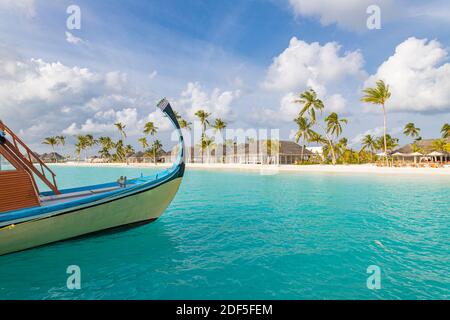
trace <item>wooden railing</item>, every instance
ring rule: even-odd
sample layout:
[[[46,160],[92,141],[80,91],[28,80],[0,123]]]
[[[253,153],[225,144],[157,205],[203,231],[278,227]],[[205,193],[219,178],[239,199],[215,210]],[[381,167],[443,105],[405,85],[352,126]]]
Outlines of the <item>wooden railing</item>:
[[[5,139],[4,144],[22,165],[29,169],[38,177],[56,194],[60,194],[56,182],[56,174],[40,159],[35,154],[16,134],[1,121],[0,122],[0,131],[3,131],[6,135]]]

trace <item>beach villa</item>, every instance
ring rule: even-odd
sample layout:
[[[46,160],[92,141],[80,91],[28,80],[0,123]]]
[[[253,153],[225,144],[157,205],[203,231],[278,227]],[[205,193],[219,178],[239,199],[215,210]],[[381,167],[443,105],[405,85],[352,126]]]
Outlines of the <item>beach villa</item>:
[[[305,147],[304,149],[297,143],[290,141],[281,141],[274,143],[273,147],[267,146],[267,140],[259,140],[257,141],[239,144],[236,143],[228,145],[220,144],[209,150],[203,150],[203,162],[202,159],[202,151],[199,146],[188,148],[187,153],[187,163],[213,163],[236,164],[284,164],[286,165],[299,163],[303,157],[305,161],[317,155],[310,151]],[[175,148],[172,154],[166,153],[161,156],[161,162],[169,163],[173,161],[173,154],[176,154]]]
[[[443,150],[441,151],[433,150],[433,143],[435,143],[436,139],[422,139],[414,142],[403,146],[397,149],[392,152],[392,157],[403,162],[407,161],[408,162],[421,163],[430,161],[435,162],[446,163],[450,161],[450,154]],[[450,137],[444,140],[448,143],[450,143]]]

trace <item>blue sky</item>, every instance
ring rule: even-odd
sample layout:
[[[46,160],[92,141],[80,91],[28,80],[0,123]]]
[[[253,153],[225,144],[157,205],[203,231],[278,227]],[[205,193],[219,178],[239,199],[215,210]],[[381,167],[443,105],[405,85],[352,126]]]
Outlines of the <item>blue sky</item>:
[[[350,120],[344,134],[356,148],[363,133],[381,134],[382,119],[376,107],[363,106],[359,101],[361,89],[379,78],[384,78],[393,88],[393,99],[388,107],[390,131],[404,142],[409,140],[401,136],[401,128],[409,121],[415,122],[425,138],[437,137],[441,126],[450,119],[450,66],[448,59],[450,40],[450,4],[445,1],[403,1],[383,0],[375,1],[287,0],[119,1],[77,1],[1,0],[0,8],[0,118],[18,130],[39,150],[43,149],[39,142],[45,136],[63,133],[70,137],[78,133],[113,134],[113,123],[119,120],[127,123],[130,133],[130,142],[139,137],[144,121],[155,121],[161,129],[160,136],[166,142],[169,138],[169,127],[154,109],[154,101],[166,95],[186,118],[193,119],[193,113],[200,108],[207,108],[216,117],[224,117],[233,128],[280,128],[282,138],[289,139],[295,127],[292,121],[298,107],[291,103],[296,94],[310,87],[316,89],[327,104],[326,112],[336,111]],[[368,14],[364,11],[372,3],[381,7],[382,30],[368,30],[365,24]],[[73,4],[81,7],[81,30],[66,30],[66,8]]]

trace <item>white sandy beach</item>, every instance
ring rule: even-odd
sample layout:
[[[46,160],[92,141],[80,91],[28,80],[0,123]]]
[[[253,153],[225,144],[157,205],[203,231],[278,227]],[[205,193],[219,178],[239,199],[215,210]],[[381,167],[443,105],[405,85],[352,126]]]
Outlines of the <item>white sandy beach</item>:
[[[282,165],[278,166],[270,165],[246,164],[194,164],[190,163],[186,165],[188,169],[201,170],[225,170],[248,171],[259,171],[263,173],[270,174],[281,172],[302,172],[331,173],[362,174],[382,174],[421,175],[431,175],[450,176],[450,167],[442,168],[414,168],[406,167],[402,168],[388,167],[378,167],[374,165],[367,164],[363,165],[309,165],[305,166],[293,165]],[[121,167],[144,168],[168,168],[172,164],[159,164],[156,166],[152,163],[131,163],[128,165],[124,163],[96,163],[74,162],[68,162],[61,164],[52,164],[58,166],[70,166],[93,167]]]

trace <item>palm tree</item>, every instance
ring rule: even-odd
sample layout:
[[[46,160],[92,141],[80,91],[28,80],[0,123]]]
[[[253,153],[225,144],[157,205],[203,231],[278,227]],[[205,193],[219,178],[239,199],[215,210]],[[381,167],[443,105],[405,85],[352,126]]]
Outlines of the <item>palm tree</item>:
[[[56,137],[57,141],[57,144],[61,146],[60,153],[61,151],[61,157],[63,154],[63,147],[65,146],[66,138],[67,137],[60,135],[62,136],[58,136]]]
[[[304,92],[300,94],[300,99],[294,101],[294,103],[302,104],[303,106],[302,110],[300,112],[300,117],[304,116],[305,113],[308,113],[311,119],[311,123],[314,125],[315,124],[317,119],[316,116],[316,112],[318,111],[322,112],[324,108],[324,103],[317,96],[316,92],[312,89],[309,90]]]
[[[373,159],[373,155],[377,149],[378,147],[377,143],[373,136],[369,134],[364,137],[362,141],[362,150],[360,151],[369,150],[370,154],[370,160],[372,163]]]
[[[78,141],[75,145],[75,153],[77,157],[77,160],[79,163],[80,159],[80,155],[82,150],[81,145]]]
[[[413,138],[417,138],[415,139],[420,140],[420,133],[421,129],[415,127],[414,123],[408,123],[405,127],[403,132],[407,137],[411,136]]]
[[[127,165],[129,163],[128,161],[128,157],[129,157],[135,153],[135,151],[132,145],[129,144],[125,146],[124,151]]]
[[[206,137],[202,139],[200,148],[201,146],[202,154],[205,149],[207,151],[208,159],[208,164],[210,161],[211,148],[215,147],[214,146],[214,139],[212,138]]]
[[[399,140],[398,138],[394,138],[389,134],[388,133],[385,137],[381,137],[376,140],[377,144],[379,147],[379,149],[383,150],[383,147],[385,144],[387,152],[388,151],[392,151],[396,146],[397,148]],[[386,151],[386,155],[388,154]]]
[[[87,150],[91,148],[97,144],[98,143],[91,134],[87,134],[85,137],[85,157],[87,161]]]
[[[227,127],[227,123],[221,119],[220,118],[216,118],[215,121],[214,125],[212,127],[214,128],[214,132],[217,133],[221,134],[222,131]]]
[[[209,113],[203,110],[198,110],[195,114],[199,119],[200,123],[201,121],[202,129],[202,134],[205,134],[206,129],[209,124],[210,124],[208,119],[211,115],[211,113]]]
[[[112,156],[111,155],[108,149],[107,149],[103,147],[99,152],[100,155],[102,159],[108,159]]]
[[[114,143],[110,137],[100,137],[97,141],[101,144],[102,148],[100,151],[100,154],[103,159],[110,159],[111,157],[110,150],[114,148]]]
[[[211,114],[203,110],[198,110],[195,114],[199,119],[200,122],[202,126],[202,135],[200,144],[202,152],[201,156],[202,162],[203,164],[204,160],[204,151],[203,146],[206,139],[206,132],[205,134],[208,125],[210,124],[208,119]]]
[[[154,136],[157,132],[158,128],[155,126],[153,122],[147,122],[144,127],[144,133],[145,135],[149,135]]]
[[[446,151],[446,146],[447,142],[446,139],[436,139],[438,140],[434,140],[431,145],[431,151],[444,152]]]
[[[445,146],[445,151],[448,153],[450,153],[450,143],[447,143]]]
[[[414,142],[411,146],[411,148],[413,153],[417,152],[421,153],[425,153],[425,151],[421,148],[418,146],[416,142]]]
[[[127,137],[127,135],[125,131],[126,125],[122,124],[124,123],[119,122],[114,124],[117,129],[118,130],[120,135],[123,140],[125,140]]]
[[[328,140],[326,139],[320,134],[314,131],[312,131],[309,141],[312,143],[323,146],[324,145],[328,145]],[[321,161],[322,163],[323,159],[321,156]],[[326,154],[322,153],[323,156],[326,156],[324,155]]]
[[[58,139],[55,137],[46,137],[42,143],[42,144],[49,145],[50,145],[53,151],[53,155],[55,163],[57,162],[56,154],[55,151],[55,147],[58,143]]]
[[[76,151],[78,159],[80,159],[80,155],[82,151],[86,150],[87,146],[87,140],[86,136],[82,135],[78,135],[76,136],[77,142],[75,145],[76,147]],[[86,157],[87,159],[87,156]]]
[[[227,123],[223,120],[219,118],[215,119],[215,121],[213,127],[215,133],[217,134],[217,133],[221,135],[221,139],[220,143],[223,143],[222,131],[227,127]],[[223,154],[222,156],[222,162],[224,161]]]
[[[450,137],[450,124],[446,123],[447,124],[444,124],[441,130],[443,140],[444,139],[446,139]]]
[[[157,156],[159,155],[162,148],[162,144],[159,140],[155,140],[152,145],[151,150],[153,154],[153,157],[155,165],[157,165]]]
[[[114,160],[120,162],[124,162],[122,161],[126,158],[126,154],[124,146],[123,140],[119,140],[114,146],[116,150],[116,152],[114,156]]]
[[[317,121],[317,112],[321,113],[324,108],[324,103],[317,96],[316,92],[312,88],[311,90],[306,91],[300,95],[300,99],[293,101],[296,103],[303,104],[303,108],[300,112],[300,117],[304,116],[307,112],[310,117],[312,125],[317,124],[321,129],[324,133],[329,145],[332,154],[333,164],[336,164],[336,159],[334,149],[332,145],[332,141],[328,134],[327,130],[324,129]]]
[[[387,147],[387,115],[385,105],[391,96],[391,93],[389,89],[389,85],[386,85],[383,80],[376,81],[376,88],[367,88],[363,90],[364,95],[361,99],[362,102],[369,103],[381,106],[383,111],[384,117],[384,151],[386,155],[386,159],[388,166],[389,162],[387,155],[388,148]]]
[[[352,162],[353,152],[352,150],[348,150],[348,140],[347,138],[343,138],[339,140],[335,147],[336,152],[338,156],[338,158],[342,158],[342,162],[345,163]]]
[[[341,135],[342,131],[342,124],[347,124],[349,120],[345,119],[339,119],[339,117],[337,113],[333,112],[324,120],[327,124],[327,131],[326,129],[327,134],[333,135],[337,138]],[[332,155],[333,166],[334,165],[335,165],[337,160],[336,157],[335,151],[333,147],[332,140],[328,138]]]
[[[303,163],[304,158],[304,155],[305,143],[310,140],[311,137],[313,133],[312,127],[312,123],[311,123],[304,117],[301,116],[294,120],[295,122],[298,126],[298,131],[296,132],[295,139],[296,143],[299,143],[300,140],[302,140],[301,163]]]
[[[180,114],[176,111],[174,111],[176,117],[179,123],[181,129],[184,129],[191,130],[191,127],[192,123],[187,121],[188,120],[183,119]]]
[[[143,138],[138,139],[138,141],[141,145],[143,149],[144,150],[148,148],[149,146],[148,142],[146,137],[141,137]]]
[[[192,123],[187,121],[188,120],[182,119],[180,119],[179,122],[180,128],[183,129],[191,130],[191,127]]]

